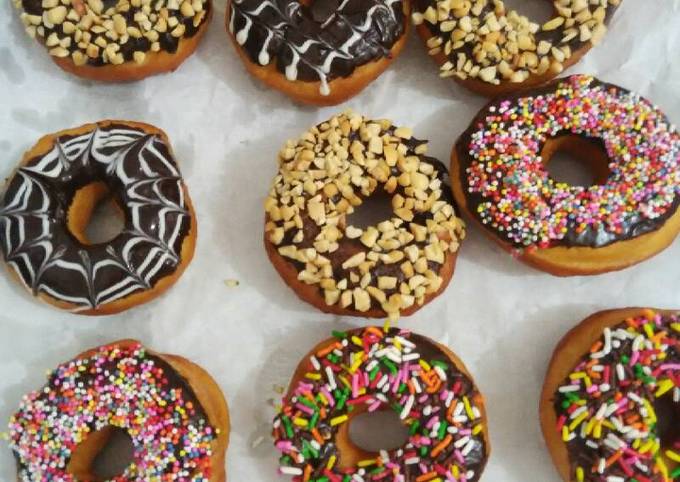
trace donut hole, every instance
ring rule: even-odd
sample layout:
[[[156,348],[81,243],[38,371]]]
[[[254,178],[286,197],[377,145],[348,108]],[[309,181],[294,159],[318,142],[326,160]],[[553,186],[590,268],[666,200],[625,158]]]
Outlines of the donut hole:
[[[68,473],[74,476],[78,480],[88,480],[94,482],[109,480],[123,475],[125,471],[133,462],[134,447],[132,439],[126,430],[117,427],[109,426],[95,432],[91,433],[81,444],[77,446],[73,453],[67,469]]]
[[[92,245],[110,242],[121,233],[125,225],[125,218],[121,208],[112,195],[108,187],[102,182],[94,182],[83,187],[76,192],[69,208],[67,225],[72,235],[81,243],[85,245]]]
[[[673,400],[672,391],[661,398],[654,399],[653,406],[658,420],[657,425],[657,432],[661,441],[662,448],[667,449],[672,449],[676,451],[680,450],[680,403]]]
[[[519,14],[528,17],[531,22],[541,25],[554,17],[555,11],[550,1],[540,0],[529,1],[525,0],[503,0],[507,14],[514,9]]]
[[[610,173],[608,156],[603,144],[599,139],[590,138],[566,134],[547,140],[541,152],[542,159],[550,176],[554,181],[570,185],[587,187],[595,185],[604,185]]]
[[[382,450],[390,451],[398,448],[406,444],[408,440],[408,429],[401,421],[397,413],[391,410],[390,410],[363,413],[353,417],[349,425],[349,440],[356,446],[362,450],[369,453],[376,453]]]
[[[394,215],[393,209],[391,203],[391,196],[383,189],[377,189],[371,196],[364,198],[359,206],[355,207],[353,212],[347,218],[347,224],[361,229],[365,229],[370,226],[375,226],[384,221],[391,219]]]

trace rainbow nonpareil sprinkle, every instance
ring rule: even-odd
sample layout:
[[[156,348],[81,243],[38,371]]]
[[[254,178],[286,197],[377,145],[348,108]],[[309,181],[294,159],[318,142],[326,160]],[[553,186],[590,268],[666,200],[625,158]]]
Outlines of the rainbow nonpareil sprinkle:
[[[557,82],[544,93],[495,102],[465,136],[469,162],[465,169],[466,187],[472,198],[474,214],[490,229],[517,248],[545,248],[560,244],[600,247],[622,239],[635,237],[658,228],[665,217],[673,213],[680,203],[680,136],[661,111],[638,95],[583,75],[576,75]],[[550,177],[540,156],[545,140],[563,135],[573,135],[600,140],[610,160],[608,178],[605,184],[586,187],[557,182]]]
[[[23,482],[75,481],[75,477],[66,470],[73,451],[92,433],[110,426],[125,430],[132,439],[134,449],[133,462],[122,475],[114,478],[115,482],[139,481],[208,482],[211,472],[211,444],[218,434],[209,424],[191,389],[163,360],[147,353],[140,344],[119,347],[115,345],[101,347],[88,359],[78,359],[61,365],[50,374],[48,384],[42,389],[25,396],[18,411],[9,422],[10,444],[17,458],[19,479]]]
[[[665,482],[680,479],[680,469],[664,462],[664,458],[676,465],[680,460],[680,440],[665,443],[660,437],[655,403],[663,397],[680,411],[680,315],[665,316],[648,310],[642,315],[627,319],[617,326],[606,328],[602,336],[559,388],[555,396],[555,408],[558,419],[557,429],[567,445],[573,477],[577,482]]]
[[[333,339],[309,358],[304,379],[290,389],[274,422],[275,445],[281,453],[280,472],[292,476],[295,482],[356,482],[383,481],[388,482],[425,481],[473,482],[479,480],[487,459],[487,449],[483,433],[485,420],[480,408],[481,396],[471,380],[454,366],[437,345],[425,338],[403,330],[369,327],[364,329],[335,333]],[[334,443],[340,426],[351,422],[353,413],[392,409],[408,428],[409,438],[404,446],[392,451],[382,451],[350,468],[341,468],[342,454]]]

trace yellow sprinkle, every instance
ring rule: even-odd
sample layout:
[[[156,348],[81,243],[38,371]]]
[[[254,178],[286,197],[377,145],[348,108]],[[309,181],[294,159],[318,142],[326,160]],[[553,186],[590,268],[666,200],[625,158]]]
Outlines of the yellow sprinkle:
[[[391,319],[387,318],[384,323],[383,327],[383,331],[386,333],[388,333],[390,328],[390,320]]]
[[[426,371],[430,371],[431,367],[427,362],[421,359],[419,361],[420,366]]]
[[[647,411],[649,415],[650,424],[653,424],[657,422],[657,418],[654,409],[647,399],[643,399],[643,402]]]
[[[475,417],[471,407],[469,400],[467,397],[463,397],[464,406],[469,419],[474,421]]]
[[[642,454],[644,454],[650,451],[652,448],[654,444],[653,440],[649,440],[646,442],[640,447],[639,452]]]
[[[680,454],[671,450],[667,450],[665,453],[666,457],[668,457],[672,461],[680,463]]]
[[[295,417],[293,421],[295,425],[302,427],[307,427],[308,425],[308,421],[305,419],[301,419],[303,418]]]
[[[354,344],[359,346],[362,347],[363,347],[363,343],[361,339],[360,338],[356,336],[352,336],[352,338],[351,339]]]
[[[574,431],[588,416],[588,412],[586,411],[573,420],[569,426],[569,431]]]
[[[368,459],[360,461],[357,463],[358,467],[367,467],[375,464],[376,463],[375,459]]]
[[[361,365],[363,361],[363,357],[359,356],[356,357],[356,358],[349,369],[350,373],[355,373]]]
[[[583,482],[584,480],[584,472],[583,468],[579,466],[578,468],[577,466],[576,472],[577,482]]]
[[[658,389],[655,393],[655,397],[659,398],[669,391],[674,388],[674,382],[669,379],[666,379],[661,381],[658,385]]]
[[[348,416],[346,415],[342,415],[331,419],[331,426],[335,426],[343,423],[347,421],[348,420]]]
[[[483,431],[483,426],[484,425],[480,424],[476,426],[475,426],[472,432],[474,436],[475,435],[476,435]]]
[[[318,395],[324,405],[328,405],[329,403],[328,399],[326,397],[323,393],[319,392]]]
[[[311,379],[314,380],[319,380],[321,379],[321,375],[317,373],[311,373],[311,372],[305,374],[305,378]]]
[[[566,442],[569,440],[569,431],[566,425],[565,424],[562,428],[562,440]]]
[[[644,324],[643,327],[645,332],[650,339],[654,337],[654,333],[652,328],[650,324]]]
[[[327,470],[331,470],[334,466],[337,459],[337,456],[335,455],[331,455],[326,465]]]
[[[592,432],[597,422],[597,421],[595,418],[591,418],[587,424],[586,429],[586,435],[590,435]]]
[[[593,434],[594,438],[599,439],[601,438],[602,432],[602,422],[598,422],[595,426]]]
[[[457,479],[459,475],[459,469],[457,465],[453,465],[451,469],[452,475]]]
[[[680,332],[680,323],[673,323],[672,325],[671,323],[671,328],[676,331]]]

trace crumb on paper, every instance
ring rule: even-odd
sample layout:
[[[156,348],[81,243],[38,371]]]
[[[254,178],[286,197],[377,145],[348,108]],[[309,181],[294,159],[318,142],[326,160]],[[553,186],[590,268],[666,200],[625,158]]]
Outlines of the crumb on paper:
[[[239,286],[240,282],[238,280],[234,279],[226,279],[224,282],[227,287],[232,288]]]

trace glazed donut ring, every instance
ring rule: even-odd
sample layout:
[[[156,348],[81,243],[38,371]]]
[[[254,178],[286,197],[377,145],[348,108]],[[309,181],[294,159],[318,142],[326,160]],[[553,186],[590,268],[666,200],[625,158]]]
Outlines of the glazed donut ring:
[[[15,277],[37,297],[57,307],[81,314],[98,315],[117,313],[154,298],[174,284],[193,257],[196,237],[196,219],[191,202],[165,133],[150,125],[127,121],[102,121],[46,136],[24,155],[23,161],[9,182],[0,204],[0,250]],[[124,230],[108,243],[91,244],[84,232],[94,207],[108,192],[125,217]]]
[[[369,327],[335,334],[335,337],[320,343],[301,361],[291,381],[280,412],[274,420],[274,443],[281,453],[280,472],[292,476],[295,482],[310,480],[361,480],[366,482],[384,480],[461,480],[475,482],[480,479],[490,452],[484,401],[471,376],[459,358],[446,347],[424,337],[404,330]],[[349,437],[349,427],[355,417],[364,413],[393,409],[409,429],[409,438],[405,445],[393,450],[370,453],[355,445]]]
[[[400,53],[405,45],[409,28],[410,0],[228,0],[226,19],[227,29],[238,53],[250,73],[256,78],[300,102],[319,105],[336,105],[356,95],[383,72]]]
[[[159,354],[145,348],[136,340],[124,340],[90,350],[61,365],[52,372],[45,387],[24,397],[19,409],[10,422],[10,445],[16,457],[18,481],[70,480],[99,480],[92,472],[93,460],[105,445],[114,428],[125,430],[133,441],[132,463],[115,481],[160,480],[194,482],[225,482],[225,454],[229,439],[230,422],[227,404],[219,387],[207,372],[187,359],[174,355]]]
[[[425,155],[427,143],[413,138],[410,129],[397,127],[387,120],[372,121],[350,112],[332,118],[308,131],[297,141],[289,141],[279,154],[279,170],[265,204],[265,247],[274,267],[300,298],[325,312],[366,317],[396,317],[413,313],[444,290],[453,274],[459,243],[465,236],[465,225],[455,214],[446,180],[446,168],[438,161]],[[352,226],[348,216],[367,198],[382,191],[391,197],[393,216],[377,225],[362,229]]]
[[[587,482],[636,480],[640,482],[664,482],[680,478],[680,345],[680,314],[674,311],[636,308],[603,311],[589,317],[569,332],[558,344],[547,372],[540,403],[541,422],[544,436],[556,467],[565,482]],[[663,401],[665,409],[658,404]]]
[[[419,34],[425,42],[429,53],[440,66],[440,77],[451,77],[465,87],[484,96],[493,97],[543,84],[574,64],[605,36],[607,26],[622,0],[553,0],[555,16],[541,26],[513,10],[507,10],[502,0],[415,0],[413,19]]]
[[[84,78],[101,81],[132,81],[163,72],[174,71],[189,56],[195,51],[206,30],[212,15],[212,5],[211,0],[37,0],[13,0],[16,8],[21,12],[21,19],[28,34],[43,44],[54,62],[65,71]]]
[[[645,260],[666,248],[680,231],[680,135],[662,112],[647,100],[622,88],[601,82],[589,76],[577,75],[551,82],[542,88],[494,100],[479,112],[453,148],[451,171],[454,196],[459,206],[505,249],[535,267],[559,276],[595,274],[622,269]],[[575,186],[555,181],[544,167],[557,149],[569,151],[593,166],[598,178],[594,186]]]

